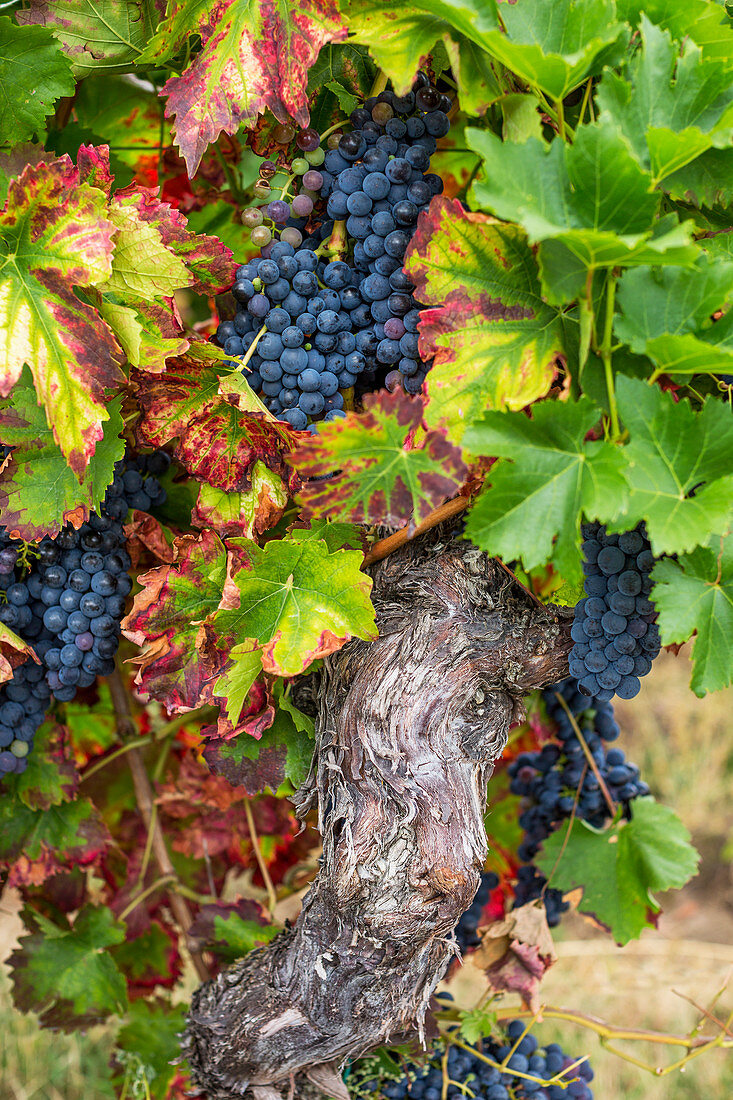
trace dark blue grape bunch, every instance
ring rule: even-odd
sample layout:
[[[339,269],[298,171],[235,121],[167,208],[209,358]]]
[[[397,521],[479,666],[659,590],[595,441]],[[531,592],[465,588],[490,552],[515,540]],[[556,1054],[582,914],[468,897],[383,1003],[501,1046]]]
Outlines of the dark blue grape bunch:
[[[125,539],[121,523],[103,512],[92,516],[79,528],[65,527],[54,540],[44,539],[39,546],[39,566],[28,581],[35,604],[43,610],[42,623],[50,637],[43,641],[41,656],[46,669],[47,683],[56,700],[69,702],[73,699],[78,688],[91,686],[98,675],[107,675],[114,670],[114,659],[120,640],[120,622],[124,616],[125,600],[133,585],[128,573],[131,560],[125,548]]]
[[[492,872],[484,872],[481,877],[479,888],[470,906],[462,915],[455,927],[455,936],[462,953],[479,946],[480,940],[477,931],[483,910],[489,900],[491,892],[499,885],[499,878]]]
[[[556,1042],[541,1047],[534,1033],[526,1032],[526,1023],[520,1020],[511,1020],[506,1026],[506,1038],[485,1038],[468,1050],[463,1047],[449,1046],[447,1061],[448,1086],[446,1095],[452,1100],[459,1100],[467,1095],[463,1090],[468,1087],[476,1100],[558,1100],[569,1097],[575,1100],[593,1100],[593,1093],[589,1085],[593,1078],[593,1071],[587,1060],[568,1072],[567,1079],[573,1084],[562,1086],[545,1083],[576,1063]],[[443,1084],[443,1070],[439,1059],[433,1059],[425,1067],[407,1063],[402,1076],[383,1083],[377,1078],[359,1083],[358,1094],[376,1094],[390,1100],[441,1100]],[[493,1065],[481,1058],[481,1054],[492,1060]]]
[[[557,741],[549,742],[536,751],[521,753],[509,766],[510,790],[523,798],[519,822],[524,834],[517,853],[521,862],[515,894],[515,908],[543,896],[549,925],[555,926],[569,906],[563,901],[561,892],[551,887],[533,862],[544,840],[573,815],[597,828],[603,827],[611,812],[596,775],[588,765],[584,748],[568,714],[572,715],[611,798],[624,807],[625,816],[630,817],[630,803],[636,798],[649,794],[649,788],[640,778],[639,767],[627,761],[621,749],[605,745],[619,737],[619,730],[610,701],[590,698],[580,692],[576,679],[570,677],[542,693],[549,717],[555,721]]]
[[[72,701],[78,688],[90,687],[98,676],[111,674],[120,638],[120,625],[133,583],[127,572],[131,564],[121,521],[131,507],[146,510],[163,503],[166,494],[158,479],[168,468],[171,459],[163,452],[121,459],[99,513],[95,513],[77,529],[67,525],[55,539],[45,537],[27,553],[22,542],[10,539],[3,527],[0,532],[0,620],[32,644],[41,665],[30,659],[14,670],[13,680],[0,686],[0,776],[24,771],[35,733],[43,721],[50,700]]]
[[[643,525],[620,535],[610,534],[597,522],[582,527],[585,583],[585,597],[578,602],[571,634],[574,644],[570,654],[570,672],[578,681],[579,690],[587,696],[600,700],[610,700],[614,694],[623,699],[632,699],[640,691],[640,678],[648,674],[661,646],[655,606],[651,598],[653,583],[650,574],[655,562]]]
[[[167,453],[159,450],[151,453],[134,456],[126,456],[115,464],[113,481],[107,490],[101,511],[112,519],[123,520],[129,510],[134,509],[148,512],[162,505],[166,498],[166,492],[158,479],[167,472],[171,461]]]
[[[35,734],[43,721],[50,694],[45,679],[45,669],[30,658],[14,669],[12,679],[0,685],[0,777],[10,773],[19,773],[25,770]],[[42,619],[31,598],[22,542],[10,539],[5,528],[0,529],[0,621],[20,636],[30,640],[44,635]]]
[[[248,358],[244,375],[252,389],[262,397],[269,410],[298,430],[305,430],[311,418],[333,419],[342,414],[344,400],[339,390],[353,386],[366,361],[352,332],[351,312],[360,300],[357,288],[358,276],[344,261],[321,262],[310,248],[295,249],[282,239],[268,246],[268,256],[256,258],[238,268],[233,293],[238,304],[234,319],[221,322],[215,337],[228,355]]]
[[[420,312],[413,294],[414,286],[403,271],[404,254],[416,228],[419,214],[444,187],[439,176],[429,171],[431,155],[437,150],[437,139],[449,133],[451,100],[420,74],[412,91],[402,97],[389,90],[369,99],[351,114],[352,131],[342,136],[337,148],[325,154],[322,195],[327,195],[327,217],[344,221],[348,237],[354,241],[354,267],[360,274],[359,289],[362,304],[352,314],[358,332],[359,346],[367,358],[367,379],[385,371],[389,390],[401,383],[409,394],[419,392],[429,367],[419,357],[417,328]]]

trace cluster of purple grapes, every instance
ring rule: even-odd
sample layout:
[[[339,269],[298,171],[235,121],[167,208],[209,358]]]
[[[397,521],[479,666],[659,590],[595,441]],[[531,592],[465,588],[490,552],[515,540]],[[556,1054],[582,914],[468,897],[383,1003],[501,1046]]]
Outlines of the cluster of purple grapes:
[[[489,900],[491,892],[499,885],[499,878],[492,872],[484,872],[481,877],[479,888],[469,908],[463,913],[454,930],[457,941],[462,952],[479,946],[480,940],[477,931],[482,913]]]
[[[248,381],[273,413],[301,431],[313,420],[343,415],[343,391],[355,386],[364,393],[383,380],[391,390],[400,382],[409,393],[419,393],[427,370],[418,353],[419,308],[413,296],[414,287],[402,270],[405,250],[416,227],[418,214],[443,187],[440,178],[427,170],[438,139],[448,133],[451,100],[420,75],[412,92],[399,98],[389,90],[369,99],[351,115],[352,132],[329,136],[329,151],[323,154],[314,131],[305,131],[295,139],[305,154],[290,166],[301,175],[307,192],[286,203],[282,194],[262,209],[250,208],[242,216],[252,227],[252,242],[261,246],[259,256],[238,268],[233,294],[237,304],[235,318],[220,323],[215,340],[248,371]],[[346,235],[344,256],[354,256],[352,261],[320,259],[341,222]],[[268,177],[277,170],[273,162],[265,162],[260,170]],[[326,203],[325,219],[312,205],[319,198]],[[303,240],[307,223],[313,227]]]
[[[570,677],[542,694],[548,713],[557,726],[557,742],[547,742],[539,751],[521,753],[508,767],[512,791],[524,800],[519,822],[525,834],[517,852],[521,863],[515,895],[515,907],[544,895],[548,924],[554,927],[567,907],[559,891],[547,886],[546,880],[532,862],[545,839],[573,815],[600,829],[608,818],[610,809],[596,775],[589,765],[584,747],[569,716],[570,712],[613,802],[624,805],[626,817],[630,816],[629,805],[635,798],[649,794],[649,788],[640,778],[639,767],[627,761],[622,750],[604,743],[618,739],[619,729],[610,703],[603,699],[590,699],[580,691],[576,680]]]
[[[5,594],[0,609],[0,620],[31,644],[41,664],[29,659],[15,670],[12,680],[0,686],[0,775],[24,771],[31,746],[51,698],[61,701],[72,701],[78,688],[91,686],[98,675],[107,675],[113,670],[126,599],[133,585],[127,571],[130,565],[121,521],[130,508],[148,509],[164,500],[165,493],[158,479],[170,463],[167,454],[159,453],[118,463],[99,514],[95,513],[77,529],[67,525],[54,540],[45,536],[34,549],[8,537],[4,529],[0,529],[0,590]]]
[[[574,643],[570,656],[570,673],[578,680],[579,690],[587,696],[607,701],[615,694],[624,699],[634,698],[640,690],[640,678],[648,673],[661,645],[654,604],[650,597],[654,585],[650,575],[655,562],[643,525],[620,535],[607,533],[603,525],[592,523],[583,526],[583,545],[586,596],[577,603],[571,635]]]
[[[307,428],[308,418],[320,416],[330,420],[343,414],[344,396],[338,391],[352,386],[366,366],[366,356],[360,349],[359,334],[354,335],[351,316],[361,301],[355,282],[357,274],[342,261],[322,262],[311,249],[296,250],[282,239],[268,247],[268,257],[253,260],[238,268],[233,293],[238,305],[234,320],[220,323],[215,337],[228,355],[244,356],[247,381],[253,390],[261,394],[269,410],[298,430]]]
[[[451,1100],[461,1100],[467,1093],[479,1100],[559,1100],[568,1096],[575,1100],[594,1100],[589,1084],[594,1075],[589,1063],[583,1060],[579,1065],[554,1042],[541,1047],[523,1020],[511,1020],[506,1026],[506,1036],[501,1038],[484,1038],[470,1050],[450,1045],[447,1060],[448,1084],[446,1094]],[[357,1088],[360,1095],[378,1094],[390,1100],[441,1100],[443,1093],[443,1069],[440,1061],[434,1060],[425,1066],[406,1064],[403,1076],[385,1083],[378,1080],[367,1080]],[[547,1083],[550,1079],[569,1070],[562,1085]]]
[[[417,224],[419,214],[444,187],[439,176],[429,171],[431,155],[437,150],[437,140],[449,133],[451,100],[420,74],[412,92],[400,97],[388,90],[368,100],[351,114],[352,131],[342,136],[337,149],[325,154],[322,195],[327,198],[327,215],[335,221],[345,220],[346,235],[354,242],[354,269],[361,274],[359,290],[370,315],[364,330],[372,335],[368,352],[376,361],[376,368],[397,368],[387,375],[388,389],[402,383],[407,392],[418,393],[428,369],[419,359],[417,327],[420,312],[412,294],[414,287],[402,270],[404,255]]]

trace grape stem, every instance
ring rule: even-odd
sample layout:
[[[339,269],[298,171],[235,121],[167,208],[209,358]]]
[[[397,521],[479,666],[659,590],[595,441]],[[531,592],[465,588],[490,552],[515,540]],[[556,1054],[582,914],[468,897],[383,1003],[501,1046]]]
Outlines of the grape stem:
[[[268,897],[268,906],[271,916],[277,903],[277,896],[266,864],[262,853],[252,811],[250,799],[244,798],[244,808],[252,846],[257,863],[264,882]]]
[[[589,765],[600,787],[612,818],[616,815],[617,807],[610,793],[577,722],[566,701],[559,692],[554,692],[555,697],[565,712],[576,736],[580,743]]]
[[[617,442],[621,435],[616,399],[612,365],[612,339],[617,277],[609,272],[606,293],[605,326],[601,345],[598,351],[604,367],[611,422],[612,441]]]

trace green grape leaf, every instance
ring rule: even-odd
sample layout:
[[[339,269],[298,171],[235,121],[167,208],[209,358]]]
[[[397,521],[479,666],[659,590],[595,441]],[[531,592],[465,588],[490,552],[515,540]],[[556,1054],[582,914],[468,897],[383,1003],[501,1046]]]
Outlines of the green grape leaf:
[[[458,447],[450,443],[440,431],[430,429],[417,446],[414,440],[423,418],[423,399],[419,396],[411,397],[398,388],[394,393],[381,392],[365,396],[363,413],[348,413],[345,418],[320,426],[317,433],[306,438],[289,460],[305,479],[300,495],[304,518],[327,516],[344,522],[401,526],[409,520],[416,525],[447,498],[454,496],[466,479],[468,472]],[[310,480],[330,475],[327,480]]]
[[[43,797],[36,800],[33,807],[26,805],[19,790],[17,799],[5,795],[0,802],[0,865],[9,868],[7,880],[10,885],[39,885],[52,875],[77,865],[84,866],[94,862],[106,848],[110,840],[106,827],[89,800],[85,798],[53,804],[48,808],[35,808],[44,804]],[[48,791],[48,800],[56,796]]]
[[[680,888],[696,874],[699,857],[691,843],[689,832],[670,808],[657,804],[651,796],[633,800],[631,820],[618,822],[604,831],[595,830],[584,821],[575,820],[568,836],[565,828],[558,829],[545,841],[535,861],[540,870],[549,877],[552,886],[566,892],[582,887],[583,895],[578,907],[580,912],[591,915],[612,934],[617,943],[622,945],[639,936],[644,928],[656,924],[656,915],[662,910],[651,892]]]
[[[6,208],[0,214],[0,394],[6,397],[18,380],[25,362],[30,366],[36,388],[57,442],[72,469],[80,479],[103,433],[102,424],[109,416],[105,391],[122,381],[121,354],[112,334],[94,309],[81,300],[75,289],[97,286],[111,275],[114,227],[107,217],[105,193],[83,181],[67,156],[48,163],[30,165],[10,184]]]
[[[540,242],[539,258],[544,290],[552,302],[561,303],[584,288],[584,270],[620,265],[692,263],[699,252],[690,242],[690,227],[666,219],[661,233],[655,220],[660,198],[649,175],[641,168],[624,139],[609,123],[582,125],[572,146],[556,140],[549,147],[535,137],[521,144],[503,143],[493,132],[467,127],[467,144],[483,158],[483,172],[470,189],[474,204],[492,211],[500,217],[521,224],[533,244]],[[566,286],[562,257],[572,266],[572,280]],[[546,257],[544,242],[555,242]]]
[[[252,686],[262,671],[262,656],[253,639],[248,639],[232,646],[228,654],[227,666],[214,685],[213,691],[217,698],[222,701],[225,713],[233,728],[237,727]]]
[[[729,205],[733,200],[733,149],[710,149],[691,163],[673,173],[665,182],[665,189],[675,199],[698,206]]]
[[[377,71],[366,49],[350,41],[325,44],[322,48],[315,62],[309,69],[307,94],[310,105],[310,125],[319,132],[323,132],[353,110],[368,96]]]
[[[618,301],[623,313],[615,322],[615,331],[635,352],[647,355],[657,367],[655,375],[666,373],[675,377],[700,373],[733,372],[733,312],[727,312],[733,298],[733,263],[702,256],[694,268],[684,269],[641,268],[624,273],[619,286]],[[711,324],[710,316],[719,311],[725,312],[721,320]]]
[[[288,484],[292,474],[287,456],[298,436],[286,425],[273,419],[255,397],[235,394],[224,388],[224,373],[220,364],[207,358],[208,345],[204,345],[204,358],[197,360],[191,355],[170,360],[163,373],[154,375],[144,372],[133,372],[132,379],[137,387],[141,417],[137,430],[140,441],[157,448],[175,439],[173,459],[191,475],[225,492],[244,491],[252,489],[252,470],[257,462],[261,461]]]
[[[51,30],[70,60],[77,78],[82,79],[100,71],[108,74],[127,71],[138,58],[149,40],[159,20],[160,6],[155,0],[30,0],[29,6],[16,14],[20,24],[38,24]]]
[[[642,45],[629,63],[626,79],[607,69],[596,92],[602,120],[609,120],[630,144],[641,165],[657,183],[692,161],[711,147],[728,148],[733,136],[733,100],[730,93],[733,74],[729,61],[703,60],[700,48],[690,41],[685,42],[681,53],[669,34],[652,23],[642,14],[640,29]]]
[[[415,298],[430,308],[422,312],[420,326],[420,350],[423,358],[436,357],[426,382],[430,400],[425,413],[428,425],[447,427],[450,439],[460,441],[466,428],[486,409],[520,409],[546,394],[555,378],[557,357],[564,352],[562,323],[558,311],[542,301],[536,262],[523,232],[515,226],[500,224],[483,215],[466,212],[459,201],[438,197],[421,217],[405,258],[405,270],[416,285]]]
[[[665,557],[654,568],[654,601],[659,613],[659,623],[663,644],[668,645],[686,641],[692,634],[696,634],[692,655],[693,665],[691,688],[698,696],[727,687],[733,679],[733,535],[722,538],[713,538],[708,544],[676,559]]]
[[[345,88],[337,80],[331,80],[324,85],[325,88],[333,93],[337,100],[340,110],[347,115],[351,114],[355,108],[359,105],[360,100]]]
[[[112,948],[110,953],[113,960],[125,977],[128,990],[132,996],[148,996],[154,987],[172,988],[181,975],[181,957],[178,950],[176,933],[172,929],[168,929],[153,919],[146,928],[138,934],[129,928],[127,938],[121,943]]]
[[[419,0],[408,7],[384,0],[357,1],[349,4],[344,14],[351,36],[350,40],[368,47],[379,68],[387,74],[399,95],[408,92],[426,56],[444,49],[458,87],[461,108],[469,114],[481,114],[501,93],[502,89],[493,71],[486,44],[488,33],[499,26],[495,4],[471,0]]]
[[[223,132],[235,135],[241,126],[252,127],[267,107],[281,123],[292,117],[300,127],[308,126],[309,116],[306,90],[309,70],[324,44],[346,38],[346,31],[334,0],[300,0],[296,6],[283,0],[198,0],[193,9],[187,0],[170,0],[164,20],[137,60],[141,64],[158,64],[176,57],[194,35],[200,36],[201,48],[179,76],[172,76],[162,90],[167,97],[166,115],[176,117],[174,133],[192,178],[207,148]]]
[[[617,20],[615,0],[560,0],[551,4],[537,3],[533,0],[517,0],[499,7],[503,29],[497,28],[484,35],[484,48],[528,85],[538,88],[553,101],[561,100],[590,75],[599,74],[604,64],[612,63],[621,56],[628,36],[628,29]]]
[[[75,84],[69,63],[50,31],[37,27],[19,26],[6,15],[0,18],[0,104],[0,144],[13,146],[44,130],[46,116],[52,112],[56,99],[74,94]],[[17,12],[21,22],[24,13]]]
[[[189,338],[185,335],[176,310],[155,301],[145,301],[127,297],[127,304],[123,304],[114,294],[97,295],[97,303],[100,314],[116,337],[131,367],[143,368],[150,373],[161,373],[165,368],[167,359],[183,355],[190,347]]]
[[[151,1100],[167,1100],[170,1086],[177,1072],[175,1063],[180,1053],[180,1035],[185,1025],[186,1007],[182,1004],[172,1005],[158,998],[151,1000],[136,999],[128,1008],[123,1025],[117,1034],[115,1042],[118,1050],[135,1056],[144,1068],[146,1082]]]
[[[707,543],[712,534],[725,534],[733,516],[733,437],[733,420],[727,407],[712,396],[708,398],[699,412],[695,412],[688,400],[675,401],[674,396],[642,381],[619,375],[616,380],[619,413],[630,435],[630,441],[623,450],[629,465],[626,474],[630,491],[624,512],[622,531],[644,519],[654,555],[687,552]]]
[[[130,169],[137,169],[146,164],[157,163],[159,151],[161,119],[163,106],[153,89],[149,90],[120,76],[114,76],[106,72],[88,77],[77,85],[74,107],[74,113],[83,127],[109,143],[111,155]]]
[[[226,578],[227,558],[225,547],[213,531],[205,531],[197,538],[188,534],[175,541],[176,558],[173,564],[157,567],[138,577],[143,590],[136,595],[132,610],[122,624],[124,634],[142,648],[142,653],[134,659],[138,667],[136,685],[141,692],[163,702],[170,712],[179,712],[211,701],[211,690],[223,663],[223,656],[216,648],[216,640],[209,627],[209,620],[221,602]]]
[[[191,518],[192,525],[200,529],[215,528],[223,539],[240,536],[255,538],[274,526],[284,513],[289,498],[287,489],[281,477],[271,471],[261,460],[256,460],[251,471],[251,488],[240,492],[228,493],[205,482],[201,484],[198,497]]]
[[[718,2],[707,0],[686,0],[682,2],[666,0],[616,0],[618,16],[635,27],[641,23],[642,13],[653,23],[665,28],[681,43],[689,39],[702,48],[704,58],[720,58],[728,61],[733,55],[733,28]]]
[[[467,520],[466,535],[480,548],[507,561],[519,559],[527,570],[551,561],[566,580],[573,582],[581,577],[580,524],[582,516],[606,521],[615,517],[626,505],[628,491],[625,475],[627,461],[623,451],[605,441],[585,441],[586,434],[599,420],[599,409],[585,397],[574,403],[545,402],[534,406],[532,420],[523,413],[488,413],[468,430],[463,443],[470,452],[504,459],[491,468],[488,485],[474,505]]]
[[[358,551],[342,550],[331,554],[324,542],[270,541],[262,548],[244,539],[237,544],[247,561],[244,567],[232,573],[231,579],[239,591],[239,606],[221,610],[213,618],[213,628],[236,639],[254,638],[260,643],[264,670],[275,675],[292,676],[304,671],[312,661],[338,649],[352,637],[375,638],[374,611],[370,599],[371,579],[360,571],[362,556]]]
[[[54,538],[65,524],[72,523],[77,526],[99,508],[114,474],[114,464],[124,456],[125,445],[121,435],[124,426],[121,414],[122,397],[118,396],[107,404],[108,417],[103,426],[103,438],[98,444],[80,483],[68,466],[47,424],[43,409],[39,407],[29,373],[26,367],[12,394],[12,407],[0,412],[0,438],[15,449],[0,472],[0,512],[3,524],[12,536],[36,542],[46,534]]]
[[[282,930],[277,926],[269,923],[260,905],[251,898],[242,898],[235,902],[208,904],[201,907],[190,930],[190,935],[224,961],[233,961],[252,951],[255,947],[269,942]]]
[[[349,523],[333,522],[328,517],[322,517],[311,521],[307,527],[294,527],[289,533],[289,537],[294,541],[323,541],[331,553],[343,548],[365,550],[366,546],[365,532],[357,526]]]
[[[13,996],[16,1007],[22,1012],[37,1011],[41,1025],[72,1031],[101,1022],[111,1015],[123,1013],[127,1007],[127,993],[124,979],[106,949],[125,940],[125,930],[109,909],[86,906],[76,916],[72,925],[58,925],[37,912],[25,910],[24,914],[37,930],[21,939],[9,962],[13,984]]]

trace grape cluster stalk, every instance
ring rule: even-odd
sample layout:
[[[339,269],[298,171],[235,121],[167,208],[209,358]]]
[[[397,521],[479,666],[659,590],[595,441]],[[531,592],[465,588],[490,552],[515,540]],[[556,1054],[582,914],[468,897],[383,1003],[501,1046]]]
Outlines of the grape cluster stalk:
[[[147,511],[163,503],[166,494],[158,479],[168,467],[170,459],[163,451],[151,455],[124,459],[116,464],[114,479],[99,510],[77,528],[67,525],[54,540],[46,536],[34,547],[9,537],[4,527],[0,532],[0,621],[30,643],[40,663],[29,658],[15,669],[11,680],[0,686],[0,776],[24,771],[36,732],[42,723],[51,700],[70,703],[79,688],[91,687],[98,675],[105,676],[113,671],[126,599],[132,588],[122,520],[130,508]]]
[[[542,693],[549,717],[555,722],[557,740],[546,743],[538,751],[521,753],[509,766],[512,793],[522,796],[523,804],[519,822],[524,834],[517,853],[521,863],[518,870],[514,904],[517,908],[539,897],[543,897],[549,926],[556,926],[569,907],[560,891],[550,886],[533,861],[544,840],[574,817],[600,829],[605,825],[613,811],[606,798],[623,807],[623,817],[630,818],[632,800],[649,794],[649,787],[640,777],[639,768],[628,761],[620,748],[606,744],[619,738],[619,730],[611,704],[603,698],[589,698],[572,676]],[[593,758],[595,770],[589,766],[587,752]]]

